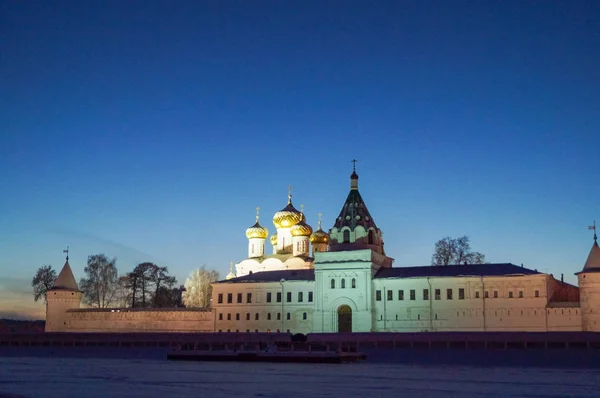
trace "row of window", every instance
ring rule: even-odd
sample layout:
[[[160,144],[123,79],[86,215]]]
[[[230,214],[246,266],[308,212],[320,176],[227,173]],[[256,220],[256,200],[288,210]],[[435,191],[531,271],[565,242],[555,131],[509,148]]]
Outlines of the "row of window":
[[[241,320],[241,314],[236,312],[235,317],[236,322]],[[255,313],[254,320],[259,322],[260,318],[259,313]],[[281,313],[277,311],[276,316],[276,320],[281,320]],[[291,313],[287,311],[286,316],[286,320],[291,320]],[[251,317],[251,313],[246,313],[246,321],[250,321]],[[228,312],[227,316],[227,320],[230,321],[232,320],[232,314]],[[302,316],[302,320],[307,320],[307,313],[303,312]],[[218,319],[221,321],[223,320],[223,313],[219,313]],[[272,320],[271,313],[267,313],[267,320]]]
[[[297,302],[300,303],[304,302],[304,292],[297,292]],[[271,292],[266,292],[266,302],[271,304],[273,296]],[[227,303],[232,305],[233,301],[233,293],[227,293]],[[252,301],[252,293],[246,293],[246,303],[251,305]],[[276,302],[278,303],[282,302],[282,292],[276,292]],[[237,293],[237,302],[238,304],[243,302],[243,293]],[[309,291],[307,297],[307,302],[313,302],[313,292]],[[287,292],[286,297],[286,302],[292,302],[292,292]],[[223,293],[218,293],[218,303],[221,304],[223,303]]]
[[[458,288],[458,299],[461,300],[465,299],[465,288]],[[434,300],[441,300],[441,289],[434,289]],[[446,300],[453,300],[453,289],[446,289]],[[423,289],[422,294],[423,300],[429,300],[429,289]],[[392,290],[387,290],[387,301],[393,301],[394,291]],[[409,292],[410,300],[416,300],[416,290],[412,288]],[[382,301],[382,290],[376,290],[376,301]],[[404,290],[398,290],[398,300],[400,301],[404,300]],[[519,299],[524,297],[524,292],[519,290],[518,295]],[[499,298],[499,293],[495,290],[493,293],[493,298]],[[508,298],[514,298],[514,292],[510,291],[508,294]],[[484,291],[484,298],[489,298],[489,291]],[[480,298],[480,292],[476,290],[475,295],[476,299]],[[539,290],[535,290],[534,295],[539,298]]]
[[[526,315],[524,310],[520,310],[520,316],[531,316],[530,310],[526,310],[527,314]],[[462,311],[462,317],[473,316],[473,312],[468,310],[469,314],[467,316],[467,311]],[[500,316],[511,315],[511,311],[507,309],[504,315],[503,310],[500,310]],[[485,311],[475,310],[475,316],[485,315]],[[498,316],[498,310],[493,310],[494,316]],[[456,311],[456,317],[461,317],[460,311]],[[398,321],[399,319],[399,314],[395,314],[395,320]],[[561,315],[565,315],[565,310],[561,308]],[[438,314],[434,314],[434,319],[438,321]],[[578,311],[579,310],[575,309],[573,314],[578,315]],[[417,314],[417,320],[421,320],[420,315],[421,314]],[[537,315],[537,310],[533,310],[533,315]],[[383,313],[378,320],[383,321]],[[558,310],[554,309],[554,314],[558,314]],[[568,315],[571,315],[571,309],[568,309]],[[548,310],[548,315],[551,315],[551,310]],[[491,314],[492,310],[488,310],[488,314]]]
[[[346,287],[346,279],[342,278],[340,282],[340,287],[341,289],[345,289]],[[331,279],[330,283],[330,287],[331,289],[335,289],[336,287],[336,281],[335,279]],[[356,280],[357,279],[353,278],[351,280],[351,288],[354,289],[356,288]]]

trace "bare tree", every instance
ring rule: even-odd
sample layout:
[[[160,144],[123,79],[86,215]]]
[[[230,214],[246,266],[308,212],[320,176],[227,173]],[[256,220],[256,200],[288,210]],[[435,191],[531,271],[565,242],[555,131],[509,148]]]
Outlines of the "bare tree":
[[[56,271],[52,267],[51,265],[46,265],[39,268],[36,273],[32,280],[32,284],[34,296],[34,301],[38,301],[42,297],[46,302],[47,298],[47,292],[52,288],[57,277]]]
[[[83,301],[90,306],[98,308],[109,308],[114,301],[118,286],[118,274],[116,266],[116,259],[109,260],[104,254],[89,255],[87,265],[84,269],[85,277],[80,280],[80,288],[83,293]]]
[[[183,302],[186,307],[194,307],[209,308],[211,305],[211,300],[212,288],[211,283],[217,281],[219,278],[219,273],[214,270],[206,270],[203,265],[202,267],[193,271],[185,283],[185,290],[182,294],[182,298]]]
[[[171,296],[173,287],[177,282],[175,276],[168,276],[168,267],[161,267],[154,265],[150,273],[150,280],[154,285],[154,292],[153,307],[166,307],[173,306]]]
[[[472,252],[470,246],[469,237],[465,236],[458,238],[454,238],[446,237],[436,242],[433,256],[432,257],[432,265],[480,264],[485,262],[485,255],[478,252]]]

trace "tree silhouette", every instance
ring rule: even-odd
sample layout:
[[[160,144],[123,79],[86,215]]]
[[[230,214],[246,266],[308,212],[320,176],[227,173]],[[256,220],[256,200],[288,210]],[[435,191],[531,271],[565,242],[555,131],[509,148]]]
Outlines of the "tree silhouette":
[[[43,297],[45,302],[47,299],[47,292],[52,288],[57,276],[56,272],[51,265],[46,265],[39,268],[36,273],[32,280],[32,284],[34,296],[34,301],[38,301],[39,299]]]

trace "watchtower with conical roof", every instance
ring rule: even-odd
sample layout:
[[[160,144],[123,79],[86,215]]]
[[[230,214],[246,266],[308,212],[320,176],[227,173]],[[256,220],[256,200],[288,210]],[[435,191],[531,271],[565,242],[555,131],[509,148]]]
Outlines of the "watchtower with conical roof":
[[[63,267],[55,281],[53,286],[47,293],[46,323],[45,328],[45,332],[56,332],[67,331],[69,326],[68,310],[80,308],[82,293],[78,288],[69,263],[69,258],[67,253],[66,261]]]
[[[583,268],[581,272],[577,273],[580,292],[580,303],[582,315],[582,331],[592,331],[596,332],[600,331],[600,248],[598,244],[596,232],[594,224],[594,242]]]

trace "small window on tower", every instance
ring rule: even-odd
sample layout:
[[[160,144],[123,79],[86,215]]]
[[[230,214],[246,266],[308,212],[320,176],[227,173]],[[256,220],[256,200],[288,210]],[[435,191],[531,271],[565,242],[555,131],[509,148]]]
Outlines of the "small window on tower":
[[[344,277],[341,281],[341,288],[344,289],[345,289],[345,281]]]
[[[350,243],[350,231],[346,229],[346,230],[343,231],[343,243]]]
[[[335,279],[331,279],[330,285],[331,287],[331,289],[335,289]]]
[[[356,288],[356,279],[354,278],[352,278],[351,282],[351,286],[353,289]]]

